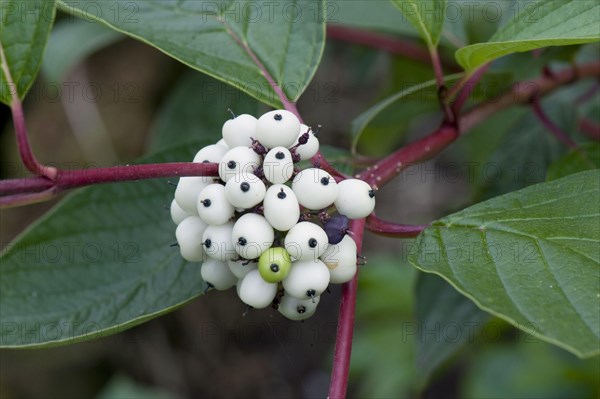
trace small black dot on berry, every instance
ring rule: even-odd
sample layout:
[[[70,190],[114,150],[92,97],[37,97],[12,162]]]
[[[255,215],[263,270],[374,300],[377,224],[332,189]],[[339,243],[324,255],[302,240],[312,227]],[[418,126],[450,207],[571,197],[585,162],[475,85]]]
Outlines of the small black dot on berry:
[[[309,247],[311,248],[315,248],[318,244],[317,240],[314,238],[310,238],[308,242]]]
[[[307,297],[314,298],[316,295],[316,291],[312,289],[308,290],[306,292]]]
[[[298,306],[297,309],[296,309],[299,314],[303,314],[307,311],[306,310],[305,306]]]
[[[286,192],[285,194],[283,187],[280,192],[277,195],[278,198],[281,199],[285,199],[287,197]]]
[[[212,242],[211,239],[207,239],[204,241],[204,245],[206,248],[210,248],[212,246]]]
[[[274,118],[276,121],[281,121],[283,118],[281,114],[276,114],[275,113]]]
[[[231,160],[229,162],[228,160],[227,167],[230,169],[235,169],[237,165],[237,163],[235,161]]]
[[[274,271],[272,272],[277,273],[280,269],[278,265],[274,263],[273,262],[270,266],[271,271]]]
[[[248,192],[250,189],[250,184],[247,182],[243,182],[240,184],[240,188],[242,192]]]
[[[278,159],[281,160],[285,158],[285,154],[283,152],[279,151],[280,152],[277,152],[275,156],[277,160]]]
[[[320,181],[322,185],[327,186],[329,183],[329,178],[327,177],[322,177]]]
[[[370,198],[374,198],[375,196],[375,190],[371,189],[372,190],[369,190],[368,194]]]
[[[243,237],[239,237],[238,240],[238,244],[241,246],[245,246],[247,244],[247,240]]]
[[[210,199],[206,199],[201,201],[205,208],[206,207],[210,207],[212,203]]]

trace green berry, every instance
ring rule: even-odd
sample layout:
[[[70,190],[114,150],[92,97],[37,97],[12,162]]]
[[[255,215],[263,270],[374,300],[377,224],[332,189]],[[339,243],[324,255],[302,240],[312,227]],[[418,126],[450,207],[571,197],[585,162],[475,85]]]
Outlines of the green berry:
[[[259,260],[258,269],[262,278],[267,282],[272,283],[276,283],[282,281],[290,272],[292,262],[289,254],[283,247],[274,247],[267,250],[260,256]]]

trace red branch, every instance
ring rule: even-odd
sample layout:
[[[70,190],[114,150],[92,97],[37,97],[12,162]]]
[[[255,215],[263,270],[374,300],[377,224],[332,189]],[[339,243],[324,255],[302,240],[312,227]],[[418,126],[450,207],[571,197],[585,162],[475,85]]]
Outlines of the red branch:
[[[353,337],[354,328],[356,297],[358,282],[358,270],[353,279],[342,286],[342,295],[340,303],[336,341],[328,398],[333,399],[338,399],[345,398],[347,389]],[[365,219],[360,219],[351,221],[350,226],[351,234],[357,245],[357,252],[361,253],[365,223]]]
[[[374,188],[379,188],[388,182],[405,169],[417,162],[421,162],[437,155],[442,151],[459,136],[458,130],[455,126],[449,125],[443,125],[431,134],[421,139],[407,145],[383,159],[373,166],[366,169],[359,177],[366,181]]]
[[[562,142],[571,149],[577,148],[577,144],[559,127],[552,121],[544,111],[541,105],[541,101],[537,95],[532,101],[532,105],[533,113],[546,129],[554,135],[558,140]]]
[[[600,61],[572,67],[548,76],[544,76],[530,81],[518,82],[507,92],[498,98],[482,103],[475,107],[459,118],[457,128],[452,124],[445,123],[429,135],[407,145],[381,160],[358,176],[376,188],[381,187],[412,164],[424,161],[440,153],[460,136],[497,112],[515,104],[523,104],[530,103],[535,96],[542,96],[560,87],[581,79],[600,75]]]
[[[460,113],[464,105],[468,99],[470,95],[477,85],[485,73],[488,69],[490,64],[488,63],[482,66],[470,76],[464,78],[464,80],[459,81],[453,89],[461,91],[452,105],[453,112],[457,115]]]
[[[36,174],[45,176],[52,180],[56,177],[56,168],[42,165],[35,157],[31,149],[27,133],[22,105],[18,95],[17,87],[14,81],[2,46],[0,44],[0,67],[4,73],[6,82],[11,94],[11,109],[15,131],[17,145],[21,159],[27,169]]]
[[[45,177],[39,176],[20,179],[0,180],[0,206],[4,207],[28,204],[49,199],[68,189],[103,183],[133,181],[154,178],[179,177],[186,176],[218,176],[218,165],[214,163],[166,163],[162,164],[153,164],[133,165],[73,170],[57,170],[57,176],[53,181]],[[22,203],[18,201],[18,193],[24,194]],[[46,193],[37,197],[32,195],[40,192]],[[39,201],[33,201],[36,197]]]
[[[600,75],[600,61],[575,66],[562,71],[553,73],[552,76],[542,76],[534,80],[519,82],[515,83],[510,90],[498,98],[482,103],[465,113],[460,120],[461,134],[468,131],[494,114],[517,103],[525,104],[530,102],[536,96],[542,96],[554,90],[559,87],[569,84],[577,80]]]
[[[429,227],[429,225],[410,225],[398,224],[382,220],[371,214],[366,220],[366,229],[369,231],[379,235],[396,238],[413,238],[419,235],[425,228]]]

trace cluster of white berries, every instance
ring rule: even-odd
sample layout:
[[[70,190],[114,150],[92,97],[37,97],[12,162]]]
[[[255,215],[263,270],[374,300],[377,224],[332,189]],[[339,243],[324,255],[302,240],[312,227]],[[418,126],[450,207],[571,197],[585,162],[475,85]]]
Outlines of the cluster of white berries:
[[[321,295],[331,283],[343,283],[352,279],[357,269],[357,248],[353,239],[347,234],[348,220],[366,217],[374,210],[374,192],[367,183],[356,179],[347,179],[338,183],[326,170],[311,167],[299,171],[297,164],[314,156],[319,151],[319,141],[311,129],[300,122],[294,114],[284,109],[266,112],[258,119],[245,114],[226,121],[222,129],[223,139],[198,151],[193,161],[218,163],[218,177],[184,177],[179,180],[170,209],[173,221],[177,224],[176,237],[182,257],[191,262],[202,262],[201,275],[211,289],[226,290],[236,285],[239,298],[251,308],[263,308],[273,305],[283,315],[294,320],[303,320],[315,313]],[[334,210],[334,205],[338,215],[329,216]]]

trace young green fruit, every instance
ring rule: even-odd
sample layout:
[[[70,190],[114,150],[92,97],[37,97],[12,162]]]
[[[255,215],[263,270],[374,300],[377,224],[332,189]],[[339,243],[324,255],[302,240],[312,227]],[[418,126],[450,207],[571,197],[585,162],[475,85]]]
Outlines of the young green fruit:
[[[267,282],[272,283],[276,283],[282,281],[289,273],[292,265],[290,254],[283,248],[277,247],[267,249],[260,257],[259,260],[258,269],[262,278]]]

